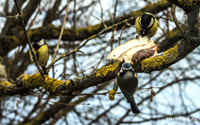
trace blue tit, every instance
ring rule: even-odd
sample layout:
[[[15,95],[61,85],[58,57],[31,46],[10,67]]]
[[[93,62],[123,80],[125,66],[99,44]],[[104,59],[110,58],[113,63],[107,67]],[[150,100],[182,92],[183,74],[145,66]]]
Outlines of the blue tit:
[[[154,15],[150,13],[147,13],[147,12],[143,14],[136,18],[135,24],[136,32],[140,35],[149,37],[153,37],[157,31],[158,27],[158,22]]]
[[[43,69],[44,74],[48,74],[45,67],[49,58],[49,54],[48,47],[44,40],[45,39],[43,39],[39,37],[35,37],[32,42],[33,52],[35,53],[37,61],[38,61],[38,63]],[[33,57],[30,50],[29,49],[29,53],[31,61],[33,62]]]
[[[120,71],[117,76],[117,81],[118,85],[120,88],[123,94],[126,98],[128,103],[130,103],[131,107],[133,113],[140,113],[140,111],[137,106],[134,99],[134,94],[138,87],[138,80],[137,75],[134,71],[130,64],[128,63],[124,63],[123,62],[122,67]]]

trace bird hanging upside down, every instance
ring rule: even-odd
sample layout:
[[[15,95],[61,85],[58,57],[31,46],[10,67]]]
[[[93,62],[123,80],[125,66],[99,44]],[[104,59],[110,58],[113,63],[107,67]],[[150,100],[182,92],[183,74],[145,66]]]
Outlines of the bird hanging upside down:
[[[138,80],[137,75],[134,71],[130,64],[128,63],[124,63],[123,62],[122,67],[120,71],[117,76],[117,82],[123,94],[126,98],[128,103],[130,103],[131,107],[133,113],[140,113],[140,111],[137,106],[134,99],[134,94],[136,91],[138,87]]]

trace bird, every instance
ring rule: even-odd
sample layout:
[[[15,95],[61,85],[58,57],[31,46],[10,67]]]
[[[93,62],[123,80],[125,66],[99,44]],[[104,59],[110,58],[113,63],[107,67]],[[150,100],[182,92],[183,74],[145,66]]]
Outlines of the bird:
[[[48,72],[47,72],[45,67],[49,58],[49,53],[48,46],[44,40],[45,39],[43,39],[40,37],[34,37],[32,43],[33,52],[35,53],[38,64],[42,67],[44,74],[48,74]],[[32,62],[33,62],[33,58],[30,48],[29,50],[29,55]]]
[[[132,67],[129,63],[124,63],[123,62],[122,67],[120,71],[117,76],[117,81],[119,88],[120,86],[121,91],[127,100],[128,103],[130,103],[131,107],[133,113],[137,114],[141,112],[140,111],[138,108],[134,99],[134,94],[136,91],[138,87],[138,80],[137,75],[134,71]]]
[[[140,35],[149,37],[149,38],[154,36],[157,31],[158,27],[158,22],[154,15],[150,13],[146,12],[144,13],[138,17],[136,19],[135,24],[136,32]]]

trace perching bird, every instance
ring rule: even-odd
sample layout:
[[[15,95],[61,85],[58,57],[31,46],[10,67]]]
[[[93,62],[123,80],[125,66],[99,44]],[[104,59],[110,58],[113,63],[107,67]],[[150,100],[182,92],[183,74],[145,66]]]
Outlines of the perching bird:
[[[137,106],[134,99],[134,94],[138,87],[138,80],[137,75],[133,70],[133,69],[129,63],[124,63],[123,62],[122,67],[120,71],[117,76],[117,82],[123,94],[126,98],[128,103],[130,103],[131,107],[133,113],[140,113],[140,111]]]
[[[147,13],[147,12],[143,14],[136,18],[135,24],[136,32],[140,35],[149,37],[153,37],[157,31],[158,27],[158,22],[154,15],[150,13]]]
[[[36,37],[34,38],[33,39],[32,44],[33,50],[36,56],[36,58],[38,62],[38,63],[43,69],[44,74],[48,74],[45,67],[49,58],[49,54],[48,47],[44,40],[45,39],[43,39],[40,37]],[[31,61],[33,62],[33,57],[30,50],[29,49],[29,53]]]

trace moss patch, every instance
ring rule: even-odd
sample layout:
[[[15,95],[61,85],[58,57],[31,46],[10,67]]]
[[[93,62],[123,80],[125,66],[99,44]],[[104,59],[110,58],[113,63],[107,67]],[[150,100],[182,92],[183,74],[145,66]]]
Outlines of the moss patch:
[[[179,3],[184,5],[185,6],[190,6],[195,5],[198,0],[178,0]]]
[[[170,39],[177,35],[178,31],[178,29],[175,29],[177,30],[167,32],[166,35],[165,35],[167,39]]]
[[[109,98],[112,102],[115,98],[115,94],[116,92],[113,88],[109,93]]]
[[[1,80],[0,85],[7,87],[11,87],[9,86],[14,85],[7,81],[2,81]]]
[[[149,72],[150,67],[151,68],[155,69],[156,67],[160,68],[163,64],[168,64],[172,62],[176,59],[179,54],[177,46],[175,46],[171,48],[164,52],[163,55],[154,57],[155,58],[147,58],[141,61],[141,66],[142,70],[146,71],[144,72]]]
[[[38,73],[36,73],[32,75],[31,76],[23,74],[25,75],[23,75],[24,77],[22,81],[23,86],[28,88],[31,87],[31,88],[40,87],[40,86],[47,90],[51,92],[54,92],[58,86],[62,85],[63,83],[62,81],[57,79],[51,78],[47,75],[45,75],[46,80],[43,80],[42,76]]]
[[[68,85],[70,82],[70,80],[67,80],[65,84]]]
[[[117,68],[120,63],[119,61],[116,62],[107,66],[105,66],[103,67],[98,70],[97,69],[96,76],[96,77],[101,76],[106,76],[109,71],[111,71],[111,72],[115,70],[116,68],[116,66]]]

